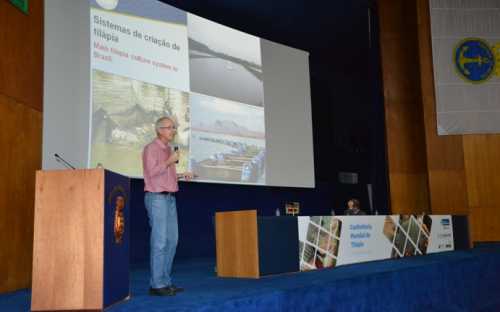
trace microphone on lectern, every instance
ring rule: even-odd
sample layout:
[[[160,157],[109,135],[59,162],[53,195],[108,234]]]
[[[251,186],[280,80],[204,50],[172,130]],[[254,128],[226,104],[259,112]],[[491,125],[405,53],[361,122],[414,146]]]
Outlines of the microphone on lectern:
[[[56,153],[55,152],[54,156],[57,162],[62,163],[65,167],[69,169],[74,169],[72,170],[77,169],[68,162]]]

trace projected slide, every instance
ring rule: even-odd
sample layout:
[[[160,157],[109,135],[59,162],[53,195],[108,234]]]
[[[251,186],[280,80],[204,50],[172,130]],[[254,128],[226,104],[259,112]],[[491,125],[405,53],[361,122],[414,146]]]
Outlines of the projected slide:
[[[190,161],[193,172],[202,180],[214,180],[232,182],[241,182],[265,184],[265,137],[264,108],[191,93],[190,98],[191,120],[191,142]]]
[[[178,133],[174,142],[179,148],[181,157],[177,167],[179,171],[185,171],[188,166],[189,134],[189,112],[188,94],[177,90],[150,84],[100,71],[94,69],[92,78],[93,82],[92,99],[93,104],[91,148],[91,168],[101,164],[106,168],[130,176],[142,176],[141,156],[143,147],[155,137],[155,131],[154,124],[157,119],[165,115],[173,116],[178,124]]]
[[[173,116],[178,124],[178,132],[174,144],[180,147],[181,160],[177,167],[178,172],[189,170],[197,175],[199,181],[233,183],[265,184],[265,150],[264,97],[260,39],[196,16],[156,1],[115,0],[112,4],[107,1],[90,1],[92,105],[90,154],[90,167],[101,164],[106,168],[129,176],[142,177],[142,148],[155,137],[154,121],[163,115]]]
[[[187,19],[186,13],[175,8],[153,1],[120,0],[114,10],[106,10],[97,4],[91,7],[91,64],[92,68],[150,83],[166,86],[184,91],[189,91],[189,67],[187,29],[186,23]]]
[[[194,15],[188,14],[188,25],[191,91],[259,106],[264,106],[264,99],[260,42],[258,37],[252,36]]]

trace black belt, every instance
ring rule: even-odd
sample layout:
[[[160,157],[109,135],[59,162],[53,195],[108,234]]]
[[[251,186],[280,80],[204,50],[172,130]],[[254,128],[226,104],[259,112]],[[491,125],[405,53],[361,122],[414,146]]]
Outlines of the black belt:
[[[153,192],[145,191],[145,193],[149,193],[154,194],[164,195],[168,196],[169,195],[171,196],[175,196],[175,192],[169,192],[165,191],[161,192]]]

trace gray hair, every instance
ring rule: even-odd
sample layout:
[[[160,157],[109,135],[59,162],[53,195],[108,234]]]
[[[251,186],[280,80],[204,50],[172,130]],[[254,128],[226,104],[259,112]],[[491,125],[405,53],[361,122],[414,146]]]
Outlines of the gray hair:
[[[176,126],[176,122],[174,118],[170,116],[164,116],[160,118],[155,122],[155,129],[157,136],[158,134],[159,129],[163,126],[163,122],[166,120],[168,120],[172,122],[174,126]]]

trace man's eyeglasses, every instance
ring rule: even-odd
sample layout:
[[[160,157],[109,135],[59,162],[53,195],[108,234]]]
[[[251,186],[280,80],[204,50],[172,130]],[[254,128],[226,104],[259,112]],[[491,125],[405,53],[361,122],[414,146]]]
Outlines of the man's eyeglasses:
[[[159,129],[164,129],[173,130],[177,130],[177,127],[173,126],[169,126],[165,127],[159,127]]]

